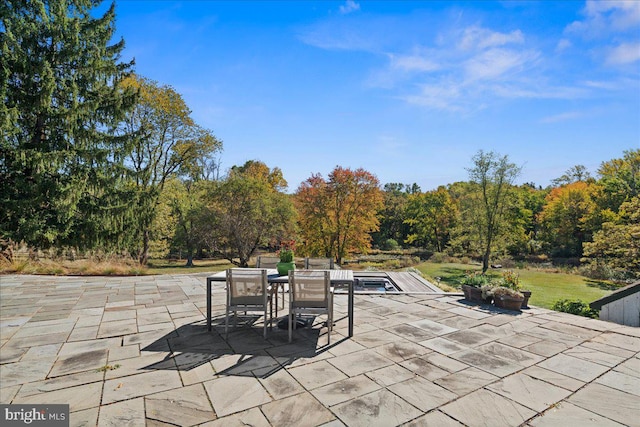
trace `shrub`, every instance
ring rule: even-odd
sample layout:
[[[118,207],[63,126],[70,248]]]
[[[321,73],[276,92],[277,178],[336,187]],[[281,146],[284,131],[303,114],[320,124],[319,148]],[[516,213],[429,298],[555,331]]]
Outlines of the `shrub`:
[[[473,272],[467,271],[464,276],[461,280],[461,284],[476,287],[482,287],[482,286],[490,283],[491,281],[489,277],[483,274],[477,272]]]
[[[589,307],[589,305],[580,300],[575,300],[563,299],[555,302],[552,308],[557,311],[568,313],[585,317],[594,318],[599,318],[599,312]]]
[[[389,238],[383,242],[382,249],[387,251],[391,251],[398,250],[400,247],[398,243],[395,239]]]
[[[448,262],[449,256],[442,252],[435,252],[429,259],[430,262],[437,263],[441,263]]]

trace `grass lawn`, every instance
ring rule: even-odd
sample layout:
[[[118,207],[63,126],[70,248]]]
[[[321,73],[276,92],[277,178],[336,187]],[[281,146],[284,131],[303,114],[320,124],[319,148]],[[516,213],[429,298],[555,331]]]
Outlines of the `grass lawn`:
[[[519,269],[512,269],[519,275],[523,289],[532,290],[530,304],[537,306],[551,309],[555,301],[562,299],[579,299],[587,303],[594,301],[608,294],[619,287],[611,282],[595,280],[572,274],[551,272],[537,269]],[[467,271],[481,271],[481,266],[466,264],[444,263],[434,263],[424,262],[415,267],[436,284],[436,277],[440,277],[440,283],[459,288],[461,279]],[[492,277],[500,278],[501,270],[491,270],[487,273]]]

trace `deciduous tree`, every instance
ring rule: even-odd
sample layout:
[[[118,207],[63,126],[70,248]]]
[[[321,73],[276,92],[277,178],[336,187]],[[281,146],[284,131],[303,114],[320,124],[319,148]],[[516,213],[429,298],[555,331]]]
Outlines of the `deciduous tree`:
[[[614,278],[640,278],[640,196],[635,196],[620,206],[620,213],[617,220],[604,223],[602,229],[596,232],[593,237],[593,242],[584,242],[584,254],[587,262],[600,267],[604,267],[612,270]]]
[[[478,225],[478,235],[482,249],[483,274],[488,268],[494,242],[504,224],[504,216],[507,206],[508,196],[514,181],[521,172],[521,168],[510,162],[507,155],[501,156],[493,152],[485,152],[481,150],[472,158],[474,166],[468,170],[471,182],[477,185],[478,193],[474,203],[469,204],[470,210],[466,213],[471,216]]]
[[[383,198],[378,179],[372,174],[362,169],[353,170],[337,166],[329,175],[327,182],[319,175],[314,175],[299,186],[295,196],[295,201],[299,216],[300,232],[303,238],[304,249],[311,255],[317,255],[335,258],[339,265],[345,256],[352,251],[365,252],[370,246],[371,238],[369,233],[376,231],[379,227],[377,212],[383,207]]]
[[[231,262],[247,268],[250,258],[258,247],[266,245],[273,241],[289,240],[295,234],[295,211],[290,197],[278,189],[287,186],[278,167],[271,170],[263,163],[252,161],[241,167],[233,168],[224,181],[210,183],[208,207],[200,213],[199,224],[199,234],[210,249]],[[267,173],[255,173],[260,170]]]
[[[128,78],[123,84],[140,92],[140,98],[134,109],[129,113],[123,128],[127,132],[139,134],[133,141],[132,151],[127,162],[132,172],[132,181],[136,196],[135,203],[137,210],[137,230],[141,244],[138,249],[138,257],[141,264],[147,264],[152,228],[160,195],[168,178],[178,174],[193,174],[195,169],[202,164],[202,159],[221,148],[221,142],[209,131],[197,125],[191,117],[191,112],[182,98],[172,87],[166,85],[162,86],[151,80],[134,75]]]
[[[442,186],[436,190],[424,193],[412,194],[409,199],[405,222],[410,226],[410,233],[407,238],[407,243],[420,245],[432,248],[439,252],[443,251],[448,242],[450,230],[454,227],[458,214],[458,209],[446,188]]]
[[[547,195],[545,205],[539,216],[539,221],[542,227],[542,234],[545,241],[549,245],[553,255],[561,256],[576,257],[582,256],[582,246],[584,242],[591,240],[592,227],[588,225],[591,218],[595,214],[596,205],[592,197],[595,185],[579,181],[561,187],[555,188]]]
[[[405,222],[407,203],[409,199],[409,194],[410,186],[399,183],[388,183],[384,185],[383,194],[383,207],[378,214],[379,224],[379,231],[373,234],[374,243],[382,247],[389,238],[401,243],[406,240],[408,230],[408,226]]]

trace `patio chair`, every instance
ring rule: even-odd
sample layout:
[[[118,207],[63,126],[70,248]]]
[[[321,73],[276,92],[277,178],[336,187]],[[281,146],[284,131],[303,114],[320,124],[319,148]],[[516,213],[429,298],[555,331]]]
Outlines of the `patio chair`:
[[[271,268],[275,269],[276,268],[276,264],[280,261],[279,257],[275,256],[258,256],[256,266],[258,268],[267,268],[267,269]]]
[[[330,337],[333,325],[333,295],[331,291],[330,272],[326,271],[303,270],[299,271],[293,270],[289,272],[290,302],[289,325],[289,342],[292,341],[292,329],[297,326],[297,320],[294,318],[298,315],[311,314],[316,315],[323,314],[327,314],[328,340],[330,344]]]
[[[305,269],[335,269],[333,258],[305,258]]]
[[[271,291],[268,284],[266,269],[248,269],[235,268],[227,270],[226,276],[227,292],[226,317],[225,320],[225,335],[228,339],[228,325],[230,312],[234,312],[234,326],[237,326],[237,311],[248,312],[262,312],[264,316],[264,320],[263,335],[266,340],[267,332],[267,320],[271,328],[272,315],[273,311],[271,296]],[[266,316],[269,308],[269,318]]]

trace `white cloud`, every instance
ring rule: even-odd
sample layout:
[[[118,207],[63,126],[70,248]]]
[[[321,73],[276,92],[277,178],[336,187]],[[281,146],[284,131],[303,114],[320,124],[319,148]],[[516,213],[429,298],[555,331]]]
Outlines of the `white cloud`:
[[[460,112],[464,110],[461,104],[460,99],[462,95],[461,87],[456,84],[446,84],[440,83],[435,85],[422,85],[418,94],[409,95],[402,97],[406,102],[417,105],[445,111],[456,112]]]
[[[462,38],[459,43],[459,47],[464,50],[483,49],[510,44],[520,44],[524,43],[524,34],[519,30],[515,30],[510,33],[503,33],[489,30],[489,29],[473,26],[464,30]]]
[[[583,116],[583,114],[575,111],[570,111],[572,112],[567,112],[543,118],[539,121],[542,123],[553,123],[564,122],[570,120],[577,119]]]
[[[589,0],[583,11],[584,19],[572,22],[565,29],[565,34],[578,36],[582,39],[591,41],[591,50],[600,61],[610,66],[619,66],[635,62],[640,59],[640,30],[640,1],[595,1]]]
[[[634,43],[623,43],[609,50],[606,62],[611,65],[620,65],[629,64],[640,60],[640,42],[636,42]]]
[[[587,22],[594,23],[598,25],[604,25],[616,31],[625,31],[629,29],[637,31],[637,28],[640,24],[640,2],[634,1],[614,1],[588,0],[585,9],[588,18]]]
[[[466,78],[470,80],[493,79],[503,77],[507,74],[521,71],[531,65],[535,60],[538,55],[534,52],[522,52],[506,49],[494,48],[479,53],[465,62],[464,66],[466,73]]]
[[[440,67],[437,63],[423,56],[415,54],[411,55],[397,55],[391,54],[389,55],[392,68],[407,71],[414,71],[425,72],[438,70]]]
[[[561,52],[572,47],[573,45],[571,41],[565,38],[562,38],[557,44],[556,48],[556,52]]]
[[[360,10],[360,5],[353,0],[347,0],[345,4],[340,6],[339,10],[341,14],[348,14],[355,11]]]

